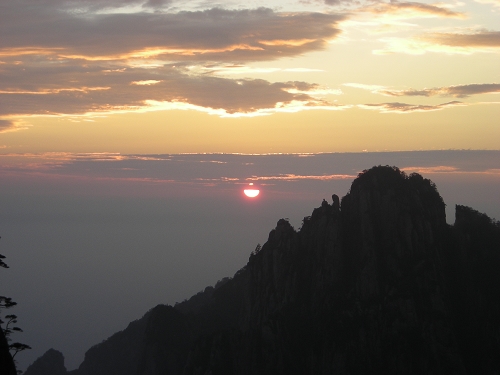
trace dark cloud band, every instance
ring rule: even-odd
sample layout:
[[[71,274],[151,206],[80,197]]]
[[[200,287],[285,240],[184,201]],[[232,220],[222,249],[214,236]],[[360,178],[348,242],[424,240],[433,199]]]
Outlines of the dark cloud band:
[[[344,17],[336,15],[317,13],[277,13],[265,8],[250,10],[225,10],[218,8],[195,12],[163,13],[105,14],[82,15],[38,7],[23,8],[12,2],[3,8],[0,17],[1,28],[0,53],[4,54],[16,49],[18,53],[24,50],[43,49],[53,55],[71,58],[123,60],[121,59],[152,57],[168,60],[210,61],[241,61],[270,60],[286,56],[293,56],[324,48],[328,40],[335,38],[340,32],[336,25]]]
[[[167,65],[153,70],[140,68],[111,69],[105,64],[82,65],[77,61],[68,61],[55,65],[36,64],[32,66],[10,64],[4,68],[6,79],[0,83],[0,115],[59,114],[82,114],[88,112],[138,108],[147,106],[147,101],[185,103],[200,107],[223,110],[227,113],[249,113],[264,109],[273,109],[280,103],[301,102],[308,106],[327,105],[329,103],[307,93],[318,89],[318,85],[304,82],[271,82],[260,79],[230,79],[205,75],[190,75],[188,69],[182,66]]]

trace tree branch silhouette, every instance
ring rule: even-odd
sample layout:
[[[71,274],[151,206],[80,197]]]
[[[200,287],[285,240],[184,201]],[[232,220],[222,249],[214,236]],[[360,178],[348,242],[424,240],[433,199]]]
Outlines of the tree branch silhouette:
[[[20,352],[31,348],[30,346],[19,342],[10,343],[12,340],[10,336],[13,332],[23,332],[23,330],[16,326],[10,326],[17,323],[17,316],[13,314],[6,315],[4,318],[7,321],[3,321],[0,314],[0,326],[2,330],[4,336],[8,344],[8,349],[11,353],[12,360]],[[18,304],[12,300],[12,298],[4,296],[0,296],[0,312],[1,314],[2,308],[6,310],[12,308]],[[6,257],[0,253],[0,267],[5,268],[9,268],[9,266],[2,260]]]

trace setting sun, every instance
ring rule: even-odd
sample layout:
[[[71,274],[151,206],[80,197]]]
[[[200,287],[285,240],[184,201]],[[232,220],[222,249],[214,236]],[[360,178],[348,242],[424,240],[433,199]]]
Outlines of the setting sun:
[[[258,196],[260,192],[260,190],[255,188],[253,185],[253,183],[248,184],[250,185],[249,188],[244,190],[244,194],[248,197],[250,198],[254,198]]]

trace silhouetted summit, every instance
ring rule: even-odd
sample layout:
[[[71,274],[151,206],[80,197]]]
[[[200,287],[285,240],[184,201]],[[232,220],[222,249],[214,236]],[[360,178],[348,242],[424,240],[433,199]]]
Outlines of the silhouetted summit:
[[[64,358],[62,353],[58,351],[53,349],[49,349],[44,355],[39,358],[31,365],[28,368],[24,373],[24,375],[63,375],[68,374],[64,365]]]
[[[455,226],[446,225],[445,205],[434,184],[417,174],[407,175],[396,168],[379,166],[363,172],[352,184],[350,191],[341,201],[334,194],[332,205],[325,201],[306,218],[298,232],[284,219],[279,220],[265,244],[256,248],[245,267],[233,276],[175,306],[157,306],[139,320],[88,351],[76,375],[243,374],[474,374],[500,374],[500,225],[483,214],[463,206],[457,206]]]

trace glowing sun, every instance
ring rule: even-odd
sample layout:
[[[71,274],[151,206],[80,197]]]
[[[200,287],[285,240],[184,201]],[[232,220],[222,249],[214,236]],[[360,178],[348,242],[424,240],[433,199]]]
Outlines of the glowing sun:
[[[247,197],[252,198],[254,198],[258,196],[260,192],[260,190],[253,187],[253,183],[248,184],[250,185],[249,188],[245,189],[244,188],[244,193]]]

